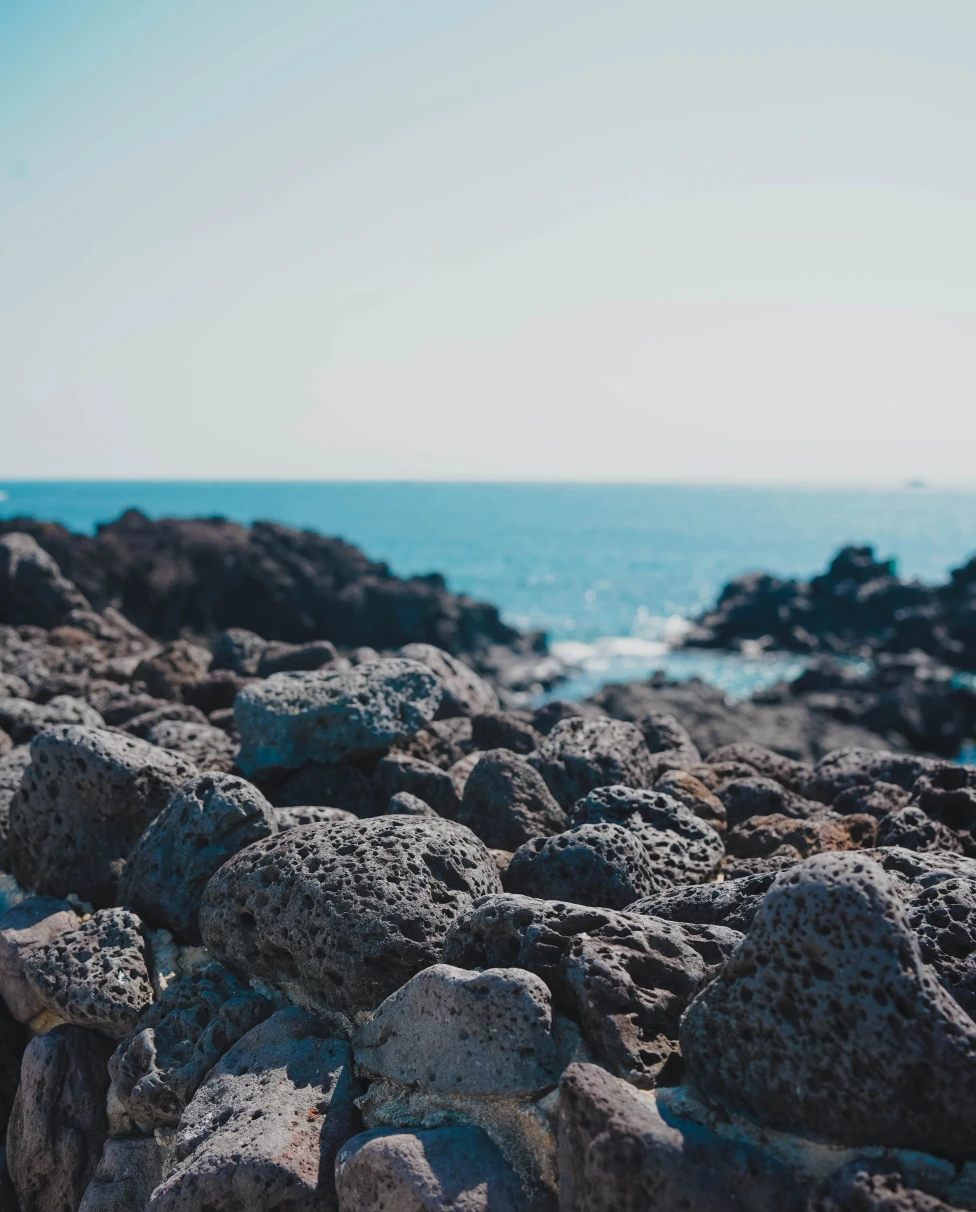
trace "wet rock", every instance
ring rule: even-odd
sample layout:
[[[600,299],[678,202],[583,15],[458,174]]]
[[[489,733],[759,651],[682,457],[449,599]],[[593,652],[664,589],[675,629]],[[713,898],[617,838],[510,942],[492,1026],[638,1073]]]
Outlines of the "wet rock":
[[[911,755],[857,748],[845,748],[828,753],[816,763],[804,789],[804,795],[830,805],[840,793],[854,786],[885,782],[910,790],[921,775],[944,765],[937,760]]]
[[[108,1079],[106,1064],[112,1045],[95,1033],[79,1027],[61,1026],[32,1040],[24,1054],[20,1085],[15,1099],[7,1134],[7,1163],[22,1212],[50,1212],[77,1208],[99,1161],[107,1131],[106,1098]]]
[[[0,916],[0,995],[14,1018],[21,1023],[27,1023],[43,1010],[44,1004],[28,982],[24,970],[25,958],[35,948],[46,945],[78,925],[78,918],[69,904],[56,898],[35,895],[10,908]]]
[[[769,1127],[853,1145],[874,1145],[923,1150],[956,1159],[972,1157],[976,1143],[973,1126],[976,1103],[976,1026],[927,969],[895,889],[881,868],[857,855],[819,855],[784,873],[772,886],[743,943],[711,984],[698,995],[682,1020],[681,1045],[690,1079],[710,1103]]]
[[[908,805],[889,813],[878,821],[877,832],[877,845],[884,847],[899,847],[915,851],[943,850],[961,852],[962,846],[957,836],[941,822],[932,819],[916,805]]]
[[[660,791],[638,790],[620,786],[598,788],[575,804],[569,817],[573,826],[602,823],[619,824],[639,836],[652,860],[655,872],[661,879],[674,883],[687,883],[707,879],[717,870],[724,854],[724,846],[718,833],[679,801]]]
[[[727,827],[727,816],[724,804],[699,778],[685,770],[669,770],[655,781],[654,790],[664,793],[684,804],[697,816],[713,827],[721,835],[725,834]]]
[[[118,885],[119,903],[133,907],[145,920],[170,930],[186,942],[200,942],[198,915],[206,882],[226,860],[252,842],[278,832],[278,820],[270,804],[253,784],[229,774],[201,774],[180,786],[133,847]]]
[[[880,820],[888,814],[907,806],[911,797],[911,793],[894,784],[877,782],[872,784],[852,786],[841,792],[835,800],[832,807],[835,812],[843,814],[854,813],[866,813]]]
[[[83,700],[69,695],[58,695],[42,705],[28,700],[9,698],[0,699],[0,725],[11,737],[17,745],[28,743],[38,733],[61,724],[77,724],[89,727],[101,727],[104,722],[100,714]]]
[[[648,788],[653,785],[656,769],[641,732],[635,725],[618,720],[569,718],[557,723],[530,760],[543,777],[558,802],[567,810],[577,801],[596,788],[609,785]]]
[[[812,772],[812,767],[806,763],[794,760],[754,742],[737,742],[721,746],[708,754],[707,762],[712,765],[730,762],[739,762],[747,764],[760,776],[776,781],[786,788],[801,795]]]
[[[419,970],[436,961],[450,922],[476,898],[501,890],[495,863],[484,845],[464,826],[438,819],[386,816],[347,824],[305,826],[256,842],[225,863],[207,885],[199,920],[204,942],[218,959],[280,985],[304,1003],[353,1018],[372,1009]]]
[[[51,628],[59,626],[76,609],[89,610],[90,603],[76,586],[63,575],[56,562],[28,534],[15,532],[0,536],[0,622],[14,625],[29,624]]]
[[[204,1078],[233,1044],[274,1012],[272,1002],[215,962],[198,972],[189,974],[165,990],[159,1000],[144,1013],[131,1033],[120,1043],[108,1064],[114,1090],[124,1109],[135,1122],[153,1127],[177,1126],[182,1113]]]
[[[443,1212],[447,1209],[469,1212],[527,1212],[532,1204],[512,1168],[485,1132],[473,1126],[453,1126],[424,1131],[378,1128],[354,1137],[341,1148],[336,1160],[336,1178],[339,1212]]]
[[[518,754],[523,755],[533,752],[541,741],[541,735],[528,723],[512,714],[499,711],[481,713],[472,717],[472,740],[475,747],[480,750],[506,749]]]
[[[10,832],[8,846],[14,875],[23,886],[47,895],[71,891],[100,906],[114,904],[117,880],[128,853],[149,822],[160,812],[177,786],[197,772],[187,759],[129,736],[76,726],[64,726],[41,734],[30,743],[31,763],[10,806]]]
[[[438,818],[439,814],[433,808],[422,799],[407,792],[400,792],[391,796],[386,806],[385,815],[400,815]]]
[[[335,666],[340,660],[339,655],[334,645],[324,639],[300,644],[292,644],[278,641],[269,643],[264,647],[259,660],[257,672],[258,676],[264,678],[280,672],[318,670],[328,666]]]
[[[469,827],[490,847],[506,850],[514,850],[532,838],[546,836],[564,830],[568,824],[567,815],[552,795],[541,776],[528,762],[506,749],[496,749],[481,755],[468,776],[457,815],[458,820]]]
[[[752,875],[728,879],[721,882],[673,887],[641,899],[626,907],[627,912],[648,915],[674,921],[725,926],[740,932],[747,932],[778,872],[764,871]]]
[[[279,782],[265,786],[266,795],[276,808],[288,808],[314,806],[342,808],[358,816],[368,815],[372,808],[372,789],[368,778],[357,767],[343,763],[326,764],[310,763]]]
[[[154,1136],[133,1136],[107,1140],[100,1160],[82,1199],[78,1212],[143,1212],[154,1189],[162,1181],[165,1158],[163,1148]]]
[[[450,819],[457,817],[458,800],[453,781],[447,771],[442,770],[428,762],[400,753],[394,753],[380,760],[373,775],[373,784],[377,801],[385,805],[391,797],[399,792],[408,792],[424,801],[440,815]]]
[[[601,823],[582,825],[551,837],[531,839],[516,850],[505,874],[505,891],[548,900],[565,900],[578,904],[620,909],[664,886],[665,881],[639,835],[624,826]]]
[[[414,660],[392,659],[337,672],[283,673],[252,684],[243,690],[235,702],[235,719],[243,742],[237,763],[247,776],[269,768],[297,769],[309,761],[330,763],[377,751],[429,725],[441,701],[442,690],[430,668]]]
[[[212,656],[208,650],[185,640],[174,640],[152,656],[141,661],[133,671],[133,681],[143,683],[148,694],[158,698],[181,701],[185,688],[202,680],[210,667]]]
[[[324,806],[309,805],[272,809],[279,831],[310,824],[329,824],[354,821],[358,818],[353,813],[343,809]]]
[[[283,1207],[314,1212],[336,1208],[334,1176],[335,1153],[361,1127],[353,1100],[361,1092],[353,1075],[349,1045],[328,1037],[321,1021],[297,1007],[280,1011],[250,1031],[227,1052],[195,1094],[182,1117],[176,1143],[177,1165],[151,1196],[149,1212],[196,1212],[204,1208],[217,1212],[272,1212]]]
[[[872,817],[862,814],[841,815],[830,812],[825,812],[815,817],[799,820],[782,815],[758,816],[752,817],[730,830],[726,842],[728,853],[741,858],[765,857],[772,855],[782,846],[792,847],[802,857],[829,851],[853,850],[873,846],[877,838],[878,822]]]
[[[719,795],[725,807],[729,827],[734,828],[752,817],[760,816],[781,815],[799,819],[807,818],[823,812],[823,805],[815,801],[807,800],[789,790],[774,780],[759,775],[748,778],[736,778],[725,783]]]
[[[491,686],[462,661],[434,645],[425,643],[408,643],[399,649],[398,656],[427,666],[435,675],[443,693],[439,710],[441,717],[472,716],[487,711],[496,711],[500,708],[497,694]]]
[[[182,721],[166,721],[157,724],[148,732],[147,738],[151,743],[183,754],[201,770],[227,772],[233,768],[239,747],[224,731],[209,724],[201,724]]]
[[[976,878],[938,876],[925,881],[929,885],[923,888],[905,905],[907,920],[919,943],[922,959],[935,972],[942,984],[971,1018],[976,1019]]]
[[[143,1011],[152,1003],[153,995],[146,944],[138,917],[125,908],[98,910],[89,919],[45,944],[31,949],[24,957],[24,975],[43,1005],[69,1024],[90,1028],[117,1040],[132,1030]]]

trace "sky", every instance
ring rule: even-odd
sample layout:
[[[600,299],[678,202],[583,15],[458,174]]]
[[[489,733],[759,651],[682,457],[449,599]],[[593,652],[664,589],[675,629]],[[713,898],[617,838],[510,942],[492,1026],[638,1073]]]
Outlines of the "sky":
[[[601,0],[316,0],[0,0],[0,477],[16,478],[446,479],[976,483],[976,6],[969,0],[735,0]]]

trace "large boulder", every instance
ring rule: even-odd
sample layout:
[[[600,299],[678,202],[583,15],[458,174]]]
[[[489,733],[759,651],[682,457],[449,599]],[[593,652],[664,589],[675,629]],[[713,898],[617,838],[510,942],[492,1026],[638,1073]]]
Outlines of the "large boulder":
[[[713,983],[700,992],[682,1020],[681,1044],[690,1079],[710,1103],[769,1127],[851,1145],[878,1145],[929,1151],[960,1160],[976,1157],[976,1025],[939,983],[924,961],[894,886],[881,868],[854,853],[816,856],[784,872],[771,887],[745,939]]]
[[[451,922],[477,898],[501,890],[492,854],[467,828],[449,821],[405,816],[384,816],[362,821],[298,827],[251,844],[223,865],[206,887],[199,921],[204,942],[218,959],[289,989],[301,1002],[354,1019],[369,1011],[421,969],[436,961]]]
[[[542,837],[565,830],[569,822],[565,812],[549,790],[541,776],[525,759],[506,749],[493,749],[481,756],[467,778],[456,818],[470,828],[490,847],[513,851],[533,838]]]
[[[494,688],[461,660],[440,648],[428,643],[409,643],[399,649],[396,655],[425,665],[433,671],[443,692],[439,713],[441,717],[471,716],[488,711],[498,711],[499,701]]]
[[[0,623],[19,625],[25,624],[53,628],[65,622],[73,609],[90,610],[89,602],[77,587],[63,575],[57,564],[29,534],[13,532],[0,536]]]
[[[435,674],[424,664],[399,657],[338,672],[301,672],[277,674],[247,686],[235,700],[235,719],[242,741],[237,765],[247,775],[274,768],[297,769],[307,762],[330,763],[376,752],[432,723],[443,693]]]
[[[198,915],[206,883],[226,860],[250,843],[278,832],[278,821],[273,808],[253,784],[229,774],[203,773],[180,786],[161,813],[152,821],[132,849],[118,886],[119,903],[131,906],[148,921],[172,931],[187,942],[200,942]]]
[[[116,883],[132,846],[179,785],[196,773],[194,766],[182,757],[122,734],[76,726],[63,726],[41,734],[30,743],[31,763],[10,806],[10,833],[8,843],[13,873],[22,886],[53,895],[72,891],[101,907],[115,903]]]
[[[607,718],[588,719],[568,718],[557,723],[530,759],[541,774],[558,802],[567,810],[578,800],[595,788],[615,784],[638,788],[650,788],[654,782],[656,767],[641,732],[634,724]]]

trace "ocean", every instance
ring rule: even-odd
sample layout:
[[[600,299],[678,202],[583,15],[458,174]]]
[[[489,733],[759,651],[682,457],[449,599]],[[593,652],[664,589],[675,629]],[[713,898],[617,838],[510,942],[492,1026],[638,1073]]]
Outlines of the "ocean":
[[[556,653],[573,661],[578,672],[557,693],[580,698],[603,683],[644,677],[658,668],[681,680],[698,674],[737,698],[800,671],[803,662],[784,654],[755,660],[718,653],[673,650],[671,645],[691,617],[711,603],[728,579],[753,568],[803,578],[820,571],[835,551],[846,543],[872,543],[880,557],[895,557],[902,575],[937,581],[976,552],[976,491],[626,484],[548,484],[336,482],[0,482],[0,517],[31,515],[87,532],[134,506],[151,516],[219,515],[245,523],[264,518],[345,538],[401,575],[441,571],[452,589],[496,603],[509,623],[546,630]]]

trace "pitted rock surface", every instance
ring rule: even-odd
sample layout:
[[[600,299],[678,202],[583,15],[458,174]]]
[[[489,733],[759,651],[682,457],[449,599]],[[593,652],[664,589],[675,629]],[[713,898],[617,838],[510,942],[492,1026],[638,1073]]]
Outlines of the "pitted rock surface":
[[[635,900],[659,890],[667,881],[639,835],[628,828],[619,825],[600,823],[582,825],[550,837],[533,839],[518,848],[506,870],[504,882],[506,891],[547,900],[565,900],[579,904],[621,909]]]
[[[639,716],[634,722],[642,734],[651,756],[656,778],[670,770],[686,770],[701,763],[701,754],[688,732],[672,713],[652,711]]]
[[[728,825],[732,828],[755,816],[767,816],[776,814],[803,819],[823,812],[823,805],[815,801],[807,800],[770,778],[757,775],[750,778],[732,779],[725,783],[719,796],[726,810]]]
[[[922,958],[936,974],[944,986],[971,1018],[976,1019],[976,878],[934,876],[925,882],[928,886],[922,888],[906,905],[906,913],[909,924],[919,942]]]
[[[275,1010],[271,1002],[218,964],[213,963],[169,986],[158,1000],[145,1012],[133,1030],[118,1046],[108,1065],[118,1099],[135,1122],[155,1127],[178,1125],[180,1116],[204,1078],[232,1045]]]
[[[467,779],[457,814],[457,820],[469,827],[490,847],[513,851],[532,838],[547,836],[565,830],[569,822],[566,814],[549,790],[540,774],[524,759],[506,749],[495,749],[482,754]]]
[[[485,711],[498,711],[499,702],[495,689],[462,661],[434,645],[425,643],[409,643],[398,650],[398,656],[427,666],[436,676],[443,695],[439,710],[439,717],[471,716]]]
[[[890,783],[910,791],[921,775],[940,768],[945,764],[941,761],[909,754],[901,754],[853,747],[831,751],[817,762],[802,791],[804,795],[830,805],[839,794],[850,787],[881,782]]]
[[[210,667],[212,657],[209,650],[185,640],[175,640],[165,646],[154,655],[143,660],[136,667],[133,673],[134,681],[144,683],[148,693],[155,697],[177,701],[181,701],[186,688],[202,680]]]
[[[45,1006],[27,979],[24,971],[26,956],[37,947],[47,945],[60,936],[78,926],[79,920],[69,904],[56,898],[38,896],[28,898],[0,915],[0,994],[14,1018],[19,1022],[26,1023],[37,1015]]]
[[[681,1044],[690,1079],[710,1103],[744,1115],[761,1125],[854,1145],[876,1145],[923,1150],[954,1159],[973,1157],[976,1140],[976,1026],[926,967],[896,891],[881,867],[852,853],[816,856],[784,873],[772,886],[746,938],[716,978],[691,1004],[682,1023]]]
[[[356,1032],[354,1053],[357,1069],[400,1085],[453,1095],[530,1096],[556,1084],[561,1067],[554,1034],[550,991],[540,978],[521,968],[491,968],[481,972],[472,972],[440,963],[420,972],[383,1002],[369,1020]]]
[[[8,869],[10,865],[7,850],[10,825],[10,805],[19,789],[24,771],[30,763],[29,745],[22,745],[14,748],[0,756],[0,870]]]
[[[357,818],[355,814],[344,809],[324,806],[308,805],[304,806],[282,807],[271,809],[277,824],[278,832],[299,826],[313,824],[330,824],[355,821]]]
[[[147,740],[156,745],[182,753],[200,769],[206,771],[230,771],[235,763],[238,746],[224,731],[207,723],[196,723],[187,721],[169,720],[155,724],[147,733]]]
[[[747,932],[777,874],[774,870],[718,882],[675,887],[653,894],[626,907],[627,913],[639,913],[674,921],[726,926],[736,931]]]
[[[218,959],[281,985],[309,1004],[342,1013],[351,1018],[371,1010],[418,971],[436,961],[451,922],[478,897],[501,890],[494,860],[483,843],[464,827],[449,821],[386,815],[360,822],[299,827],[252,844],[226,863],[208,883],[199,920],[204,941]]]
[[[931,818],[939,822],[953,834],[963,852],[976,857],[976,767],[944,763],[939,768],[921,776],[912,789],[912,801]]]
[[[905,901],[912,899],[922,888],[930,886],[937,879],[952,877],[976,880],[976,859],[946,851],[913,852],[901,847],[877,847],[861,851],[861,856],[879,864],[885,870],[896,889]]]
[[[434,673],[421,662],[396,658],[337,672],[301,672],[277,674],[247,686],[235,700],[235,720],[242,740],[237,766],[248,776],[267,769],[296,769],[311,761],[326,764],[382,750],[389,745],[431,724],[444,693]]]
[[[29,743],[32,738],[41,732],[59,725],[73,724],[99,728],[105,724],[100,713],[80,698],[65,694],[55,696],[42,705],[29,700],[6,698],[0,699],[0,725],[17,745]]]
[[[349,1045],[328,1037],[320,1020],[295,1006],[276,1013],[244,1036],[224,1055],[192,1099],[182,1117],[176,1143],[177,1164],[151,1197],[147,1212],[276,1212],[284,1208],[298,1212],[336,1212],[334,1166],[337,1149],[362,1127],[353,1101],[361,1091],[354,1077]]]
[[[742,858],[763,858],[772,855],[783,847],[791,847],[802,857],[824,852],[862,849],[875,845],[878,833],[878,821],[865,814],[850,814],[845,816],[826,811],[817,816],[799,820],[779,814],[752,817],[730,830],[725,843],[729,854]]]
[[[721,746],[709,754],[707,760],[712,765],[729,762],[741,762],[753,768],[758,775],[774,780],[786,788],[802,795],[806,784],[812,772],[812,767],[806,764],[784,756],[754,742],[737,742]]]
[[[609,786],[595,790],[575,804],[569,817],[572,826],[605,822],[620,825],[638,834],[651,857],[657,874],[669,883],[685,883],[708,879],[717,869],[724,854],[724,845],[718,833],[678,800],[660,791],[637,790],[621,786]]]
[[[611,785],[621,785],[638,788],[649,788],[653,785],[656,767],[641,732],[634,724],[609,718],[586,719],[575,717],[560,720],[529,759],[543,777],[558,802],[568,811],[580,799],[596,788]]]
[[[426,761],[400,753],[394,753],[380,760],[373,775],[373,783],[377,802],[384,806],[397,792],[406,792],[418,797],[428,804],[439,815],[453,820],[457,815],[458,799],[453,781],[447,772]]]
[[[187,759],[137,739],[102,730],[66,725],[38,735],[30,744],[31,763],[10,806],[10,832],[8,846],[14,874],[22,886],[51,896],[71,891],[100,906],[115,902],[116,883],[131,847],[181,783],[197,772]]]
[[[226,860],[251,842],[277,833],[278,825],[274,810],[254,784],[229,774],[206,773],[183,783],[133,847],[118,886],[118,901],[135,909],[147,921],[170,930],[187,942],[201,941],[197,919],[206,882]]]
[[[669,770],[656,780],[654,790],[668,794],[682,803],[723,836],[727,828],[727,814],[723,803],[699,778],[685,770]]]
[[[810,1202],[807,1212],[956,1212],[952,1207],[934,1195],[914,1187],[898,1172],[877,1171],[868,1164],[855,1162],[845,1166],[827,1180],[823,1188]]]
[[[115,908],[98,911],[76,928],[61,934],[49,943],[31,950],[24,958],[24,970],[27,981],[43,1003],[67,1023],[90,1028],[117,1040],[125,1036],[152,1002],[153,991],[149,973],[149,959],[140,919],[127,909]]]
[[[917,805],[910,804],[890,812],[878,821],[877,844],[882,847],[900,847],[914,851],[944,851],[962,853],[964,849],[959,838],[941,822],[930,817]]]
[[[911,793],[894,784],[882,782],[866,785],[855,785],[841,792],[833,803],[833,811],[843,814],[852,813],[866,813],[880,820],[888,814],[906,806],[911,798]]]

